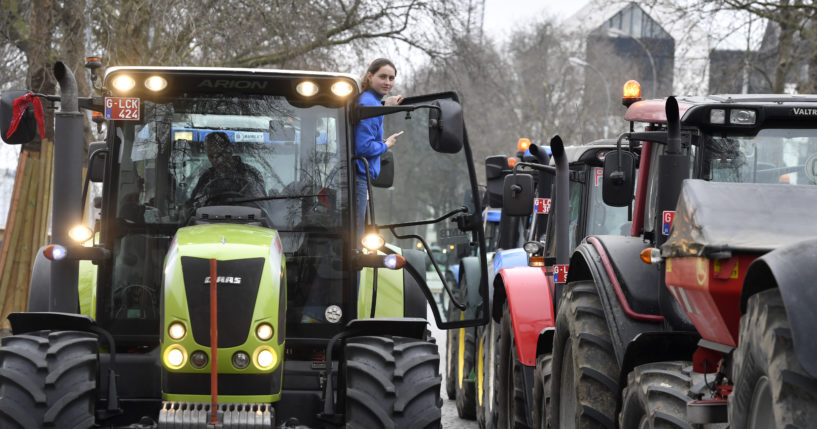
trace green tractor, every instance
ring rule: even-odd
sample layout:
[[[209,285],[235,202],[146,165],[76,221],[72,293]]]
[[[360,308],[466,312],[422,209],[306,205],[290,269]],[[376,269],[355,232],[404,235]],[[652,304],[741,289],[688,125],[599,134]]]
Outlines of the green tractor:
[[[481,207],[461,207],[451,201],[478,200],[475,174],[460,105],[454,92],[409,98],[400,106],[364,107],[355,103],[360,90],[353,76],[334,73],[202,68],[116,67],[108,69],[98,87],[102,96],[78,97],[73,74],[60,62],[53,67],[61,92],[58,96],[11,91],[1,96],[0,130],[6,143],[20,144],[37,138],[38,100],[60,103],[56,118],[52,243],[37,251],[27,311],[9,315],[13,335],[4,339],[0,348],[0,428],[104,427],[153,428],[381,427],[410,428],[440,427],[441,414],[439,353],[426,325],[429,308],[440,330],[474,326],[487,322],[485,281],[469,290],[455,290],[443,277],[444,267],[426,271],[425,263],[439,230],[474,244],[485,272],[485,242],[480,224]],[[384,130],[406,131],[392,151],[383,155],[380,176],[366,179],[369,194],[363,230],[356,223],[355,163],[353,129],[358,120],[384,115]],[[88,145],[87,171],[83,185],[84,116],[79,109],[102,113],[106,140]],[[102,189],[95,201],[95,228],[80,226],[88,188]],[[443,304],[464,310],[459,320],[448,320]]]

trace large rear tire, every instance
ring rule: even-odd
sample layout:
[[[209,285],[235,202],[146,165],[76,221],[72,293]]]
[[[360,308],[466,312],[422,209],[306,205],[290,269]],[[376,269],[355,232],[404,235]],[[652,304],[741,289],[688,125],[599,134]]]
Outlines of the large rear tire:
[[[506,301],[503,311],[501,326],[501,337],[499,354],[498,389],[499,393],[498,404],[498,419],[500,427],[511,429],[526,429],[530,427],[528,420],[529,414],[526,401],[523,376],[523,367],[518,357],[509,308]]]
[[[592,281],[581,281],[568,284],[565,289],[556,319],[551,379],[552,427],[599,428],[615,428],[615,424],[619,398],[618,378],[620,370],[614,351],[599,296]]]
[[[704,384],[703,374],[692,374],[692,362],[676,361],[678,362],[660,362],[641,365],[628,374],[628,384],[622,395],[622,408],[619,418],[619,428],[659,428],[692,429],[694,426],[687,422],[686,411],[687,402],[696,399],[690,395],[690,391],[693,387],[693,376],[700,378],[699,382]],[[713,374],[710,379],[715,379]]]
[[[440,397],[441,379],[439,372],[439,354],[436,345],[425,341],[402,337],[354,337],[347,342],[345,350],[345,366],[347,386],[346,407],[346,427],[363,429],[378,428],[412,429],[417,428],[439,428],[441,424],[441,411],[442,401]]]
[[[95,425],[96,380],[98,361],[98,344],[95,336],[84,332],[68,331],[40,331],[33,333],[17,335],[4,338],[0,350],[0,427],[9,429],[68,428],[87,428]]]
[[[476,419],[475,354],[475,340],[476,328],[460,328],[457,336],[458,340],[457,358],[456,364],[457,379],[455,384],[456,396],[456,406],[458,414],[460,418],[472,420]]]
[[[760,428],[764,427],[793,428],[813,427],[817,421],[817,381],[802,368],[794,350],[790,325],[779,290],[775,288],[759,292],[749,298],[746,313],[741,319],[738,348],[734,353],[733,377],[735,381],[733,392],[729,397],[728,409],[731,428]]]
[[[546,429],[551,427],[551,412],[550,408],[551,404],[551,393],[552,355],[548,354],[537,356],[535,373],[533,397],[534,402],[533,417],[533,427],[536,429]]]

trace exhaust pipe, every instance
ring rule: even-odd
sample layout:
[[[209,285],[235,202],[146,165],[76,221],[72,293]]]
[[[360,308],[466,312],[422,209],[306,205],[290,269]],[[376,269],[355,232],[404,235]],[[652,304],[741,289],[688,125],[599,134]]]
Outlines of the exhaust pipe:
[[[60,109],[55,115],[54,157],[52,194],[53,200],[51,216],[52,222],[52,243],[67,246],[74,244],[68,236],[69,229],[82,222],[82,203],[81,199],[82,177],[82,161],[84,146],[84,129],[83,118],[78,108],[77,84],[72,71],[62,62],[57,62],[52,69],[60,88]],[[59,260],[51,263],[51,286],[49,308],[53,311],[72,313],[78,313],[79,306],[77,285],[78,281],[78,261]]]

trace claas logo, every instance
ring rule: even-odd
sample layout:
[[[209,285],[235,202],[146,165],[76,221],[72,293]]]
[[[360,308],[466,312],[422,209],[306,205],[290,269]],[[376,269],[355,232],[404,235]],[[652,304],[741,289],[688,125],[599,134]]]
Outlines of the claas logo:
[[[242,277],[224,276],[219,276],[215,279],[217,284],[232,284],[239,285],[242,281]],[[207,276],[204,280],[204,285],[209,285],[211,282],[211,277]]]

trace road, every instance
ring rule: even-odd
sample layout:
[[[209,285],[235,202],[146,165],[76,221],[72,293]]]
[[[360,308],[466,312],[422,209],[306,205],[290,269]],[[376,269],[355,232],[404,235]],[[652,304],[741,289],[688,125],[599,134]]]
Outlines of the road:
[[[446,429],[478,429],[477,421],[460,419],[457,413],[455,400],[449,400],[445,391],[445,377],[446,377],[444,365],[446,341],[446,331],[438,330],[434,321],[430,308],[428,311],[430,323],[430,329],[434,337],[439,348],[440,358],[440,370],[443,377],[441,396],[443,398],[442,417],[442,427]]]

